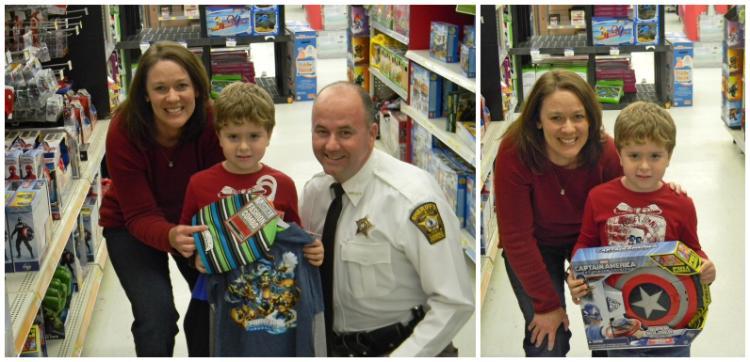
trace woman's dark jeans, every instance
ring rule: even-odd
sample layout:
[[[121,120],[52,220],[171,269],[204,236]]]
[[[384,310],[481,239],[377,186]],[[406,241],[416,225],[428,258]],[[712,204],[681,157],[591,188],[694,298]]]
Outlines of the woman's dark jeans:
[[[110,260],[131,305],[134,319],[131,329],[134,339],[137,356],[172,356],[175,342],[174,338],[178,331],[177,323],[179,316],[174,303],[167,253],[150,247],[132,236],[125,228],[105,228],[104,231]],[[209,305],[205,302],[191,299],[184,320],[184,325],[189,357],[209,356]],[[180,272],[189,285],[191,292],[196,281],[199,272],[189,266],[188,260],[178,255],[172,255]]]
[[[534,316],[534,312],[532,299],[524,290],[520,281],[512,269],[504,251],[503,253],[507,273],[525,320],[523,348],[527,357],[562,357],[566,355],[570,349],[569,343],[572,333],[568,331],[561,325],[558,329],[556,333],[555,343],[552,351],[547,350],[547,337],[538,349],[531,341],[531,332],[527,329]],[[540,245],[539,248],[548,272],[551,278],[555,289],[560,299],[560,303],[563,309],[565,309],[565,296],[563,288],[565,287],[565,260],[570,256],[571,248],[567,248],[563,249],[546,247]]]

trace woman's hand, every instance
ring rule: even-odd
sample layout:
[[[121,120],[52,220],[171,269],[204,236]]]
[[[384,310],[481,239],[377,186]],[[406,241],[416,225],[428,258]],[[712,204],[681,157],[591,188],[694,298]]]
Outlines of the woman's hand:
[[[579,279],[575,279],[572,273],[569,273],[567,277],[566,281],[568,285],[571,296],[575,304],[580,304],[581,298],[589,294],[590,290],[588,285],[583,278]]]
[[[181,254],[184,258],[190,257],[195,252],[195,245],[193,237],[193,233],[206,231],[208,227],[204,225],[191,226],[185,225],[176,225],[169,230],[169,242],[171,246]]]
[[[687,195],[687,193],[680,184],[678,184],[674,182],[668,182],[667,184],[670,188],[672,190],[676,193],[682,195]]]
[[[304,256],[311,265],[318,267],[322,265],[324,257],[324,248],[322,243],[320,239],[316,239],[313,243],[308,244],[303,247]]]
[[[703,258],[703,264],[701,268],[700,277],[702,283],[707,284],[711,284],[715,280],[716,276],[716,269],[714,264],[711,260]]]
[[[567,332],[569,324],[569,321],[566,312],[561,308],[556,308],[558,309],[542,314],[536,313],[528,327],[528,330],[531,331],[531,342],[538,348],[540,348],[546,336],[548,343],[547,348],[550,352],[554,348],[556,336],[556,332],[561,323]]]

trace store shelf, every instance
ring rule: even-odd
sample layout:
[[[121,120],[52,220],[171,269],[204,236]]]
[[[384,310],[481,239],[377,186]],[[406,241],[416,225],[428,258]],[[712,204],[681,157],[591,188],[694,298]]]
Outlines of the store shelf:
[[[548,25],[547,28],[549,30],[578,29],[585,30],[587,26],[583,25],[575,25],[567,24],[565,25]]]
[[[165,28],[168,29],[175,29],[177,30],[164,31],[159,29],[155,30],[149,29],[138,34],[129,37],[125,40],[117,43],[116,49],[140,49],[140,43],[152,43],[163,40],[180,41],[187,43],[187,47],[201,47],[205,46],[216,47],[226,47],[226,37],[201,37],[199,28],[194,26],[192,27],[187,27]],[[291,40],[291,34],[286,28],[283,34],[275,36],[239,36],[233,37],[237,46],[248,45],[252,43],[273,42],[286,42]]]
[[[80,357],[87,334],[103,275],[103,269],[108,259],[106,244],[102,239],[95,263],[91,263],[84,267],[87,271],[87,275],[83,283],[82,289],[73,295],[65,324],[66,338],[59,340],[52,340],[47,342],[48,354],[51,357]]]
[[[601,103],[602,110],[621,110],[630,104],[636,101],[642,101],[655,103],[663,107],[666,105],[660,101],[657,96],[654,84],[647,84],[641,83],[636,85],[637,93],[625,93],[618,104],[613,104]]]
[[[490,284],[494,268],[497,261],[497,256],[499,252],[498,244],[499,242],[499,233],[497,229],[496,217],[494,221],[493,219],[488,227],[490,236],[489,237],[490,242],[487,247],[487,254],[482,256],[480,296],[480,303],[483,303]]]
[[[509,121],[502,121],[498,122],[491,122],[487,127],[486,132],[482,132],[480,168],[479,176],[479,184],[477,188],[479,190],[483,189],[484,183],[492,169],[493,164],[500,144],[500,138],[511,122]]]
[[[475,145],[466,143],[454,133],[445,131],[447,118],[430,119],[418,110],[407,104],[402,103],[401,107],[401,111],[406,114],[423,127],[431,134],[436,137],[472,166],[476,167]]]
[[[383,83],[385,84],[392,90],[397,94],[404,100],[408,100],[408,95],[407,91],[402,88],[379,71],[377,68],[370,66],[369,69],[370,73],[377,78]]]
[[[99,121],[96,125],[89,152],[89,161],[81,162],[81,171],[84,178],[74,179],[66,186],[67,202],[61,211],[61,220],[52,221],[52,237],[46,248],[45,255],[39,271],[11,273],[5,274],[5,288],[10,300],[9,313],[11,320],[13,335],[15,339],[14,351],[16,355],[20,354],[28,333],[57,266],[60,258],[70,235],[77,223],[79,211],[83,204],[93,178],[94,170],[98,170],[103,157],[105,140],[109,121]]]
[[[516,55],[530,55],[533,50],[539,51],[540,54],[559,55],[564,55],[566,50],[572,49],[575,55],[588,54],[609,55],[613,47],[621,54],[625,53],[644,52],[664,52],[669,50],[671,46],[665,45],[604,45],[586,46],[586,34],[581,35],[545,35],[533,36],[528,40],[509,50],[510,53]]]
[[[472,93],[476,93],[476,78],[468,78],[460,67],[460,63],[446,63],[430,57],[428,50],[410,50],[406,52],[406,57],[427,69],[438,74],[463,88],[472,92]]]
[[[371,20],[370,23],[371,27],[379,32],[380,32],[405,45],[409,46],[409,38],[406,36],[390,29],[387,27],[381,24]]]
[[[732,129],[727,127],[726,129],[732,137],[734,142],[738,147],[741,151],[743,153],[745,153],[745,132],[741,129]]]
[[[460,241],[466,255],[476,264],[476,240],[475,236],[471,235],[467,230],[462,228],[461,230]]]
[[[165,17],[163,16],[159,16],[158,19],[160,21],[171,21],[192,20],[198,20],[201,18],[198,16],[169,16]]]

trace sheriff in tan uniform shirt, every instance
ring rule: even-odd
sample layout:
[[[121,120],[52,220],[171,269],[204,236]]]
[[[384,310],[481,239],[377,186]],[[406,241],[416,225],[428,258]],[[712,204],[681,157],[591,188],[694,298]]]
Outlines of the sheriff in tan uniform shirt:
[[[400,161],[376,149],[358,173],[342,184],[345,191],[342,212],[338,222],[333,260],[335,271],[333,291],[334,329],[337,333],[369,331],[398,322],[406,323],[412,319],[411,307],[423,305],[427,314],[410,335],[390,356],[435,356],[447,346],[474,311],[474,295],[473,270],[463,254],[459,240],[459,222],[433,177],[417,167]],[[334,196],[330,186],[336,180],[321,172],[307,182],[304,189],[300,209],[303,223],[311,232],[322,233],[327,211]]]

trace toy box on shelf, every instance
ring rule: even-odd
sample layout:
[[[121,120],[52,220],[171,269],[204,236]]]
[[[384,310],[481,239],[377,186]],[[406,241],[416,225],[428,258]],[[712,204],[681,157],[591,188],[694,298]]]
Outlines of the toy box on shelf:
[[[590,350],[628,349],[652,347],[689,346],[703,328],[710,299],[709,287],[700,282],[701,259],[699,255],[679,241],[670,241],[632,245],[610,246],[580,249],[574,256],[571,264],[576,277],[585,279],[591,291],[589,295],[582,298],[581,307]]]
[[[286,27],[293,33],[293,41],[289,42],[292,71],[295,77],[292,77],[295,100],[299,101],[308,100],[313,100],[317,92],[316,52],[317,48],[317,32],[305,24],[289,22]]]
[[[6,215],[10,241],[15,248],[16,253],[13,257],[14,269],[17,272],[34,271],[39,270],[52,235],[52,223],[46,180],[28,180],[22,182],[12,198],[6,205]]]
[[[593,45],[616,45],[633,44],[634,36],[633,21],[627,18],[604,18],[594,17],[592,20]]]
[[[248,5],[223,5],[219,6],[213,5],[206,6],[206,19],[205,19],[208,36],[213,37],[237,36],[244,35],[248,35],[252,34],[252,7]]]
[[[459,61],[459,27],[456,25],[444,22],[432,22],[431,25],[429,52],[430,56],[441,61],[448,63],[454,63]]]
[[[693,81],[692,74],[694,54],[693,49],[693,43],[682,33],[666,33],[666,37],[673,47],[673,52],[666,55],[672,58],[671,62],[673,71],[673,105],[678,107],[693,106]]]
[[[634,43],[640,45],[654,45],[658,44],[662,41],[659,37],[659,16],[658,5],[635,5],[634,38]]]
[[[252,35],[259,36],[275,36],[281,34],[279,23],[279,5],[252,5]]]
[[[411,83],[409,88],[410,94],[409,101],[411,105],[429,118],[437,118],[442,116],[442,92],[443,78],[415,63],[411,63]]]

